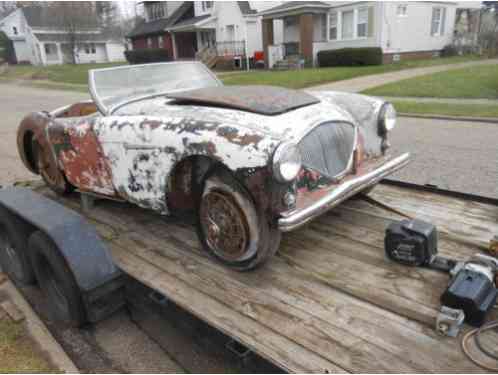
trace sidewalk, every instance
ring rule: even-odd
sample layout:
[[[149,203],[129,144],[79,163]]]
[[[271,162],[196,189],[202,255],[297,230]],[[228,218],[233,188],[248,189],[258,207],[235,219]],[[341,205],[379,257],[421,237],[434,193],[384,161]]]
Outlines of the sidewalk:
[[[435,66],[403,70],[394,72],[360,77],[311,87],[308,89],[315,90],[329,90],[349,92],[355,93],[363,91],[367,89],[394,82],[415,77],[449,70],[465,68],[470,66],[489,65],[498,64],[498,59],[489,59],[487,60],[466,62],[461,63]]]

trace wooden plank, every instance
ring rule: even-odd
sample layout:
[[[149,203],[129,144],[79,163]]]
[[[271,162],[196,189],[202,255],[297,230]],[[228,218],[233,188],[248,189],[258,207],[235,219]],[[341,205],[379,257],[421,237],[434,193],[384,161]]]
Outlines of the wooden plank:
[[[440,230],[449,233],[462,240],[474,242],[484,249],[488,248],[490,240],[498,233],[498,207],[475,202],[467,201],[462,199],[450,198],[440,195],[389,186],[380,185],[372,194],[373,197],[383,203],[397,208],[402,211],[419,218],[432,221],[438,226]]]
[[[383,212],[374,210],[363,202],[355,200],[352,205],[348,203],[315,221],[305,229],[285,236],[280,256],[259,271],[248,273],[236,273],[219,266],[201,252],[192,227],[175,219],[164,219],[147,211],[129,206],[104,203],[91,212],[90,217],[103,237],[113,240],[113,251],[134,265],[127,264],[128,270],[144,278],[143,282],[169,296],[176,291],[177,284],[181,286],[180,305],[262,354],[278,365],[292,355],[296,347],[301,350],[295,361],[300,362],[299,355],[312,356],[326,363],[334,362],[336,371],[409,371],[424,372],[459,371],[474,372],[479,370],[461,355],[456,341],[441,338],[433,332],[434,318],[438,305],[436,288],[443,290],[448,278],[429,270],[407,268],[383,260],[383,231],[391,218]],[[231,310],[228,328],[215,312],[203,312],[196,302],[199,295],[211,301],[224,314]],[[444,241],[447,251],[455,250],[461,257],[474,253],[465,247],[450,240]],[[278,348],[268,352],[268,347],[288,342],[291,347],[282,354]],[[232,328],[240,318],[252,328]],[[262,343],[252,337],[264,331]],[[424,322],[432,327],[404,318],[407,316]],[[73,200],[62,200],[73,207],[78,208]],[[189,288],[194,291],[195,298],[186,296]],[[265,335],[275,335],[281,338],[271,341]],[[395,284],[396,288],[385,288],[388,283]],[[380,300],[376,294],[377,287],[381,289]],[[413,318],[417,308],[423,312]],[[386,308],[383,298],[392,304]],[[314,360],[310,359],[312,368],[316,369]],[[330,271],[335,285],[329,281]],[[287,365],[295,371],[299,366]]]
[[[261,324],[261,332],[273,331],[324,357],[349,371],[368,371],[371,367],[372,360],[376,358],[385,358],[390,360],[383,363],[395,363],[397,368],[404,371],[421,371],[421,367],[414,367],[402,359],[396,357],[377,346],[364,341],[328,321],[314,317],[307,311],[296,308],[292,305],[283,302],[266,293],[264,285],[255,279],[264,274],[271,272],[267,269],[258,270],[244,279],[245,283],[239,278],[239,274],[225,269],[215,264],[209,259],[205,259],[194,256],[187,249],[179,250],[177,244],[148,249],[148,245],[156,247],[157,243],[153,240],[145,240],[141,234],[137,235],[131,233],[126,240],[116,240],[122,245],[133,251],[143,259],[156,264],[163,270],[225,304],[227,308],[232,309],[257,321]],[[361,352],[353,354],[355,348],[360,344],[363,348]],[[382,368],[383,364],[379,364],[380,371],[387,371],[389,368]],[[125,242],[132,240],[126,247]]]
[[[450,344],[432,332],[432,336],[420,325],[416,326],[383,311],[370,308],[364,303],[326,287],[317,280],[307,279],[284,263],[276,260],[254,274],[236,273],[217,267],[208,258],[203,261],[188,249],[167,248],[147,250],[142,237],[137,239],[143,252],[143,257],[163,268],[178,268],[173,265],[181,264],[183,268],[176,272],[176,277],[189,279],[192,285],[201,285],[209,295],[228,300],[231,306],[267,325],[268,329],[276,329],[284,335],[289,333],[295,341],[300,341],[305,345],[311,345],[301,339],[306,330],[317,352],[322,351],[336,360],[338,364],[352,371],[372,371],[372,359],[377,359],[375,367],[376,371],[390,371],[394,368],[400,371],[407,371],[408,363],[412,371],[440,371],[441,368],[459,370],[476,371],[476,368],[462,359],[457,346]],[[333,336],[338,334],[343,346],[348,342],[355,342],[354,346],[349,347],[348,356],[343,358],[336,348],[329,353],[328,342],[333,343]],[[429,355],[441,357],[436,361],[426,361]],[[220,284],[220,280],[229,280],[230,285]],[[327,309],[325,301],[335,305]],[[316,294],[314,299],[307,298],[308,294]],[[282,323],[288,319],[291,315],[288,325]],[[293,285],[295,289],[289,289],[287,285]],[[305,318],[305,326],[299,325]],[[155,241],[150,239],[152,247]],[[317,296],[317,290],[323,293]],[[342,310],[351,310],[347,314]],[[303,285],[309,286],[305,291]],[[323,349],[318,345],[326,345]]]
[[[307,373],[322,373],[326,372],[337,373],[345,371],[319,356],[299,346],[282,336],[271,332],[261,330],[259,324],[251,319],[237,313],[233,309],[228,309],[221,303],[179,280],[165,271],[142,259],[112,242],[110,246],[113,257],[120,268],[150,287],[166,295],[181,307],[204,320],[227,335],[236,337],[245,345],[278,366],[290,372]]]

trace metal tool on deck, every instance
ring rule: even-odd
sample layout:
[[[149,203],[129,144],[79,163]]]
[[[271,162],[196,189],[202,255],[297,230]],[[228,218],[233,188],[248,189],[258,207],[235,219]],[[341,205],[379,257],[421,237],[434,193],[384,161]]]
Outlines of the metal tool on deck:
[[[449,273],[451,278],[447,288],[441,297],[442,310],[438,316],[435,329],[442,334],[454,337],[458,334],[458,330],[464,321],[469,324],[478,327],[482,325],[488,313],[495,304],[498,294],[496,286],[496,278],[498,274],[498,260],[494,257],[482,254],[476,254],[468,260],[463,262],[437,255],[438,250],[437,243],[437,230],[434,225],[417,219],[392,222],[386,230],[385,245],[385,250],[388,258],[399,263],[409,266],[425,267]]]

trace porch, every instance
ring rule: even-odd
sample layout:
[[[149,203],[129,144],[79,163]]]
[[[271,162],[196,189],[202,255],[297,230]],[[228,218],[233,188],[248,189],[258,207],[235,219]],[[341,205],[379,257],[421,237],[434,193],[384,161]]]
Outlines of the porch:
[[[286,68],[290,65],[296,65],[300,67],[317,65],[317,55],[319,51],[346,48],[375,47],[380,45],[380,37],[375,33],[379,28],[378,24],[382,17],[380,7],[373,3],[364,2],[358,3],[344,3],[334,6],[329,3],[318,2],[289,2],[262,12],[263,48],[265,52],[265,65],[269,68],[282,65]],[[283,28],[282,41],[276,42],[274,27],[281,23]]]
[[[241,38],[235,25],[228,25],[222,28],[217,32],[216,18],[209,16],[201,16],[188,19],[167,30],[172,34],[174,57],[176,59],[193,59],[200,60],[209,67],[213,67],[218,61],[222,61],[234,64],[236,68],[238,63],[242,67],[242,60],[246,53],[246,42]]]
[[[263,48],[265,52],[265,66],[272,68],[284,61],[288,64],[308,65],[312,65],[314,60],[313,45],[316,42],[323,42],[327,41],[327,33],[328,13],[330,8],[329,4],[318,2],[297,2],[301,4],[287,3],[269,10],[262,13]],[[283,25],[283,39],[282,43],[276,43],[274,36],[275,21],[280,21]]]

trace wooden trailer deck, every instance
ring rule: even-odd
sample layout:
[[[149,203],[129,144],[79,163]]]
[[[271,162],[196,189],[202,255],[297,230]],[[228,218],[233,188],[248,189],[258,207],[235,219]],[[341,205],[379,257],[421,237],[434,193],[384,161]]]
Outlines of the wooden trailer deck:
[[[178,219],[165,218],[127,204],[100,200],[87,217],[108,244],[118,266],[133,277],[163,294],[188,311],[247,346],[255,352],[289,372],[483,372],[463,355],[458,339],[441,337],[434,331],[435,319],[439,309],[439,298],[448,283],[448,275],[431,270],[405,267],[386,260],[383,251],[384,230],[390,221],[400,216],[360,199],[348,201],[300,230],[284,235],[280,253],[260,270],[244,273],[232,271],[216,263],[201,252],[193,226]],[[498,207],[457,198],[400,187],[381,185],[372,193],[372,197],[408,214],[431,221],[438,225],[441,253],[463,259],[487,247],[490,239],[498,233]],[[37,187],[38,191],[80,211],[78,195],[70,198],[57,198],[45,188]],[[498,334],[486,338],[498,351]]]

